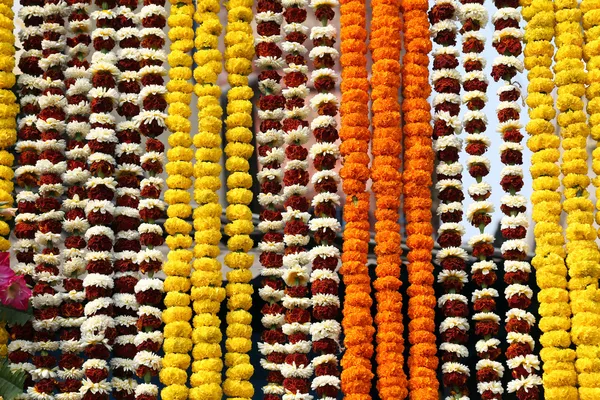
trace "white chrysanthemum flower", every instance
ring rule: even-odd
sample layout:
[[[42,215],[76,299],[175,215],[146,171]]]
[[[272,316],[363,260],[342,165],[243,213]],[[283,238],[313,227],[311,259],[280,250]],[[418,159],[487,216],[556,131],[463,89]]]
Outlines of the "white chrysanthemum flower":
[[[443,364],[442,365],[442,373],[445,374],[453,373],[457,373],[465,375],[470,376],[470,372],[469,368],[465,365],[460,363],[454,362],[447,362]]]
[[[467,318],[457,317],[450,317],[444,319],[440,324],[439,328],[440,334],[450,329],[457,328],[463,331],[469,331],[469,324]]]
[[[445,294],[438,298],[438,307],[441,307],[440,308],[444,306],[446,302],[451,301],[457,301],[466,304],[468,303],[468,300],[466,296],[460,294],[456,294],[453,293],[449,294]]]
[[[508,383],[507,388],[508,393],[512,393],[522,389],[526,391],[532,389],[536,386],[542,385],[542,378],[537,375],[534,374],[512,380]]]
[[[440,345],[440,351],[443,351],[448,353],[452,353],[456,354],[456,356],[461,358],[465,358],[469,356],[469,352],[467,347],[463,345],[446,342],[445,342]]]

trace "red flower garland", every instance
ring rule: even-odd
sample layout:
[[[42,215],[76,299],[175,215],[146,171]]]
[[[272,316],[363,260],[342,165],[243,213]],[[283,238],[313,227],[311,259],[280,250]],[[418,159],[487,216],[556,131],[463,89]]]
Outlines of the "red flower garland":
[[[260,1],[257,6],[257,33],[261,35],[255,47],[257,57],[256,64],[260,69],[258,86],[262,94],[259,101],[260,131],[257,135],[259,163],[263,166],[258,176],[261,189],[258,200],[263,208],[260,215],[259,230],[264,233],[262,241],[259,243],[262,281],[259,294],[265,303],[261,310],[263,315],[262,322],[265,329],[262,334],[263,343],[259,343],[259,348],[264,357],[260,363],[267,372],[267,384],[263,389],[265,400],[279,400],[284,393],[281,367],[285,360],[285,336],[281,328],[285,321],[284,310],[281,300],[284,294],[283,269],[283,225],[281,207],[283,201],[282,192],[282,163],[285,157],[283,149],[282,120],[284,111],[285,99],[281,91],[281,77],[279,71],[283,66],[282,51],[278,43],[281,39],[281,24],[283,20],[283,8],[279,0]]]

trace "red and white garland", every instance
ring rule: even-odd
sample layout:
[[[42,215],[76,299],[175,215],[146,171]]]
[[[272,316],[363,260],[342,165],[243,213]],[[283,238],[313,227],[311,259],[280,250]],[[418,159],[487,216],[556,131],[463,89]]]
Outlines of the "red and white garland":
[[[530,332],[536,321],[534,316],[527,311],[531,303],[533,292],[528,285],[532,266],[526,261],[528,248],[525,239],[528,226],[528,220],[525,214],[527,201],[524,196],[518,194],[523,185],[522,175],[523,151],[520,118],[521,108],[518,103],[521,93],[519,87],[511,83],[512,79],[523,70],[523,62],[518,58],[522,52],[522,33],[519,28],[520,14],[518,1],[495,1],[498,8],[492,19],[495,28],[493,45],[499,54],[493,62],[492,76],[496,82],[503,79],[504,83],[498,91],[500,103],[497,110],[499,124],[498,129],[504,142],[500,149],[502,162],[505,166],[501,173],[501,185],[507,194],[501,198],[501,209],[504,215],[501,221],[501,232],[505,241],[501,248],[504,264],[504,282],[508,285],[504,292],[510,309],[506,314],[505,327],[509,344],[505,352],[507,365],[511,372],[512,378],[507,387],[507,391],[516,395],[520,399],[539,399],[539,388],[542,382],[538,372],[540,368],[540,361],[537,355],[533,354],[534,342]]]
[[[145,137],[145,151],[140,160],[145,177],[141,183],[141,199],[138,207],[141,223],[138,229],[142,250],[138,255],[137,260],[142,277],[134,289],[139,306],[137,327],[139,331],[135,339],[137,351],[135,358],[137,376],[144,379],[144,383],[138,385],[135,391],[135,398],[147,400],[158,398],[158,386],[150,382],[153,377],[157,376],[161,367],[161,357],[157,354],[161,348],[163,340],[161,310],[163,295],[163,281],[153,275],[162,270],[163,260],[162,252],[156,248],[164,243],[164,233],[157,221],[163,218],[165,204],[160,198],[165,182],[160,176],[163,171],[165,147],[158,138],[166,128],[165,124],[167,103],[165,97],[167,91],[164,83],[166,55],[162,49],[165,44],[166,37],[162,30],[166,24],[167,12],[164,7],[164,0],[146,1],[138,14],[142,28],[140,32],[141,45],[140,76],[143,87],[139,95],[141,111],[139,115],[133,118],[139,130]]]
[[[450,389],[450,394],[446,399],[450,400],[467,398],[468,392],[467,384],[470,374],[469,368],[460,361],[470,356],[467,347],[470,326],[467,318],[469,314],[468,299],[461,293],[468,280],[466,270],[467,252],[460,247],[465,228],[460,224],[463,216],[463,207],[462,166],[459,161],[462,142],[458,135],[461,130],[459,115],[461,102],[460,95],[460,75],[457,69],[459,62],[456,46],[457,26],[455,21],[458,13],[457,4],[452,0],[438,0],[429,13],[433,41],[440,46],[433,50],[434,57],[432,78],[434,91],[438,93],[433,100],[434,111],[433,122],[434,149],[438,159],[436,188],[440,204],[437,211],[442,223],[438,230],[438,242],[441,248],[437,255],[437,261],[442,267],[437,278],[445,294],[439,298],[438,305],[444,317],[439,328],[441,336],[440,355],[443,384]]]
[[[260,2],[257,7],[256,19],[258,36],[256,40],[255,51],[257,55],[256,65],[261,69],[258,85],[262,95],[259,102],[260,131],[257,135],[258,149],[258,160],[262,168],[258,175],[261,191],[257,198],[262,208],[258,229],[264,234],[261,242],[259,242],[262,283],[259,294],[265,303],[262,309],[262,322],[264,329],[259,349],[264,357],[261,361],[261,365],[267,372],[267,385],[262,388],[265,400],[279,400],[284,393],[281,367],[285,360],[285,336],[281,328],[285,321],[284,309],[281,301],[284,295],[283,268],[283,253],[284,249],[283,226],[281,207],[284,198],[281,193],[283,175],[282,166],[284,159],[282,121],[284,114],[285,99],[282,94],[280,70],[284,64],[279,43],[282,39],[281,32],[281,24],[283,20],[283,10],[280,0]]]
[[[311,124],[311,129],[316,140],[309,152],[316,172],[312,180],[316,194],[313,199],[314,215],[309,224],[317,246],[311,249],[310,254],[313,265],[311,276],[312,312],[313,322],[310,329],[313,351],[318,355],[311,360],[315,374],[311,386],[320,399],[337,399],[341,384],[337,355],[340,351],[340,336],[342,328],[337,319],[340,310],[339,287],[340,280],[337,271],[339,265],[340,253],[334,244],[337,233],[342,229],[336,217],[341,198],[337,195],[339,176],[335,170],[340,153],[339,149],[336,117],[339,107],[338,99],[333,92],[338,76],[333,70],[338,54],[334,46],[336,38],[336,29],[329,23],[335,16],[334,8],[339,4],[336,0],[312,0],[310,5],[313,9],[317,20],[323,25],[311,28],[310,38],[314,45],[309,55],[313,62],[314,68],[312,79],[313,84],[318,93],[309,102],[315,116]]]
[[[284,378],[283,384],[285,392],[282,400],[310,400],[310,382],[313,372],[313,367],[308,356],[311,349],[311,343],[309,339],[311,315],[309,309],[311,301],[308,295],[309,270],[310,257],[305,247],[309,242],[309,201],[306,197],[309,180],[308,163],[308,150],[303,146],[309,139],[309,124],[307,120],[309,109],[304,102],[310,91],[306,85],[308,71],[305,56],[308,51],[303,44],[308,37],[309,29],[305,25],[307,0],[284,0],[282,4],[285,10],[284,15],[287,24],[284,26],[285,40],[282,44],[286,62],[284,81],[286,87],[282,92],[286,100],[283,123],[286,162],[283,181],[284,185],[285,211],[282,216],[285,223],[284,233],[285,253],[283,260],[284,272],[283,277],[286,287],[283,302],[285,309],[285,323],[282,327],[282,331],[287,337],[285,362],[281,367],[281,372]]]

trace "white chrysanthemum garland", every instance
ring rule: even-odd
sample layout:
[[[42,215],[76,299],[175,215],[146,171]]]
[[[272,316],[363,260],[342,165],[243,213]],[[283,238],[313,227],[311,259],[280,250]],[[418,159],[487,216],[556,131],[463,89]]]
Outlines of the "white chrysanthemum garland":
[[[19,33],[19,38],[23,49],[18,64],[21,72],[17,80],[21,114],[17,126],[17,136],[16,151],[19,155],[16,163],[15,180],[17,187],[17,212],[14,231],[16,241],[12,247],[18,263],[13,268],[15,272],[23,275],[30,286],[34,284],[33,277],[36,265],[34,259],[38,246],[34,239],[38,229],[36,218],[37,211],[36,202],[39,198],[37,187],[37,176],[35,166],[39,158],[39,145],[40,133],[36,124],[39,111],[39,98],[44,87],[43,72],[40,66],[42,55],[42,45],[43,33],[41,26],[44,21],[43,1],[22,0],[19,15],[23,26]],[[24,326],[10,326],[10,333],[13,339],[8,346],[8,358],[13,370],[27,372],[23,398],[27,397],[26,393],[32,384],[30,372],[35,369],[32,358],[35,349],[33,345],[34,336],[33,323],[29,322]]]
[[[310,128],[307,120],[309,109],[304,102],[310,91],[306,85],[308,70],[306,63],[307,48],[303,44],[308,37],[309,30],[305,23],[307,13],[296,13],[293,9],[305,9],[309,5],[307,0],[282,0],[286,25],[284,27],[285,39],[282,45],[286,61],[283,95],[286,100],[283,124],[286,159],[286,163],[283,181],[284,185],[285,211],[282,216],[285,223],[284,233],[285,253],[283,260],[284,272],[283,277],[286,287],[283,304],[286,310],[286,317],[282,329],[287,338],[285,363],[281,367],[284,390],[283,400],[292,400],[300,396],[304,399],[310,400],[310,382],[313,372],[313,367],[308,357],[311,347],[309,338],[311,317],[309,309],[311,302],[308,293],[310,255],[306,248],[310,240],[309,229],[309,201],[306,197],[309,179],[308,164],[308,151],[302,146],[308,141]]]
[[[461,294],[467,281],[466,264],[467,254],[461,247],[464,228],[461,224],[463,213],[463,205],[462,166],[459,161],[459,154],[462,148],[462,140],[458,137],[462,127],[459,117],[461,103],[460,92],[460,75],[457,70],[459,53],[456,47],[458,4],[452,0],[437,0],[429,13],[433,43],[437,44],[433,51],[433,69],[432,78],[433,88],[436,94],[433,99],[433,129],[434,147],[438,161],[436,170],[437,178],[436,188],[440,202],[437,212],[442,223],[438,230],[437,240],[441,247],[436,260],[441,267],[436,280],[445,294],[437,302],[444,318],[440,326],[441,341],[440,352],[442,376],[444,386],[451,387],[454,394],[449,396],[449,400],[465,398],[468,393],[467,383],[470,376],[470,370],[460,362],[470,356],[466,345],[469,339],[469,324],[467,318],[469,314],[468,299]]]
[[[91,154],[88,158],[88,164],[91,176],[86,183],[88,201],[85,211],[90,226],[85,235],[87,241],[86,268],[88,273],[83,282],[87,303],[84,309],[86,319],[81,328],[82,341],[85,345],[86,362],[83,367],[86,377],[83,381],[80,391],[84,400],[96,398],[107,400],[112,392],[112,385],[108,378],[110,366],[106,361],[110,356],[116,333],[113,293],[114,285],[114,262],[113,247],[117,238],[112,228],[116,212],[114,201],[117,185],[115,151],[118,140],[116,133],[116,120],[112,113],[118,102],[118,93],[115,86],[119,71],[116,67],[117,57],[114,51],[116,44],[116,31],[112,28],[116,15],[113,2],[102,3],[102,10],[93,12],[92,17],[97,28],[92,31],[92,40],[94,51],[90,68],[92,88],[88,93],[91,103],[90,130],[86,137]]]
[[[504,282],[508,285],[504,291],[510,310],[506,313],[505,328],[509,335],[522,335],[528,343],[524,345],[522,340],[514,340],[505,351],[507,366],[511,372],[512,380],[508,382],[507,391],[513,393],[519,398],[539,398],[539,387],[542,382],[538,372],[540,368],[540,359],[529,345],[533,340],[529,334],[536,321],[534,316],[528,311],[533,293],[528,284],[532,270],[527,258],[528,247],[525,239],[528,227],[528,219],[525,213],[527,202],[526,198],[518,193],[523,185],[522,174],[523,152],[520,116],[521,108],[518,102],[521,98],[520,88],[510,82],[515,76],[523,71],[523,62],[518,58],[522,52],[522,32],[519,28],[521,17],[518,1],[508,2],[496,1],[497,10],[492,17],[495,29],[493,45],[499,54],[493,62],[492,76],[495,81],[503,80],[503,84],[497,92],[501,104],[497,107],[498,129],[504,141],[500,149],[502,162],[505,166],[502,175],[501,185],[506,193],[501,200],[501,209],[504,215],[501,221],[501,232],[505,241],[501,248],[504,261]],[[514,172],[506,174],[506,170]]]
[[[134,119],[140,132],[145,136],[145,151],[141,158],[141,164],[144,174],[144,178],[141,183],[141,200],[138,208],[142,222],[138,229],[142,248],[137,260],[142,277],[135,287],[136,298],[140,306],[138,313],[138,332],[135,341],[138,352],[135,357],[138,378],[143,378],[144,383],[136,388],[135,397],[147,399],[158,397],[158,387],[150,381],[159,374],[161,366],[161,358],[158,354],[162,346],[163,336],[161,329],[160,308],[163,298],[163,281],[153,276],[163,268],[163,253],[156,248],[164,244],[163,228],[156,222],[164,217],[165,204],[160,198],[165,182],[160,176],[163,172],[165,160],[163,143],[157,139],[166,130],[167,104],[165,97],[167,91],[164,83],[166,55],[163,50],[166,38],[163,29],[166,24],[167,13],[164,7],[164,1],[157,0],[145,2],[138,15],[141,26],[140,35],[141,43],[140,75],[142,86],[139,97],[141,112]]]
[[[338,98],[331,92],[337,81],[337,75],[333,70],[339,53],[334,46],[336,39],[336,31],[331,22],[335,15],[334,9],[339,5],[337,0],[312,0],[310,5],[314,12],[317,20],[321,22],[321,26],[315,26],[311,29],[310,38],[314,45],[309,55],[314,67],[312,78],[313,85],[319,93],[309,101],[314,114],[311,129],[316,140],[310,150],[310,156],[317,171],[314,175],[312,181],[317,193],[313,199],[314,215],[309,224],[317,246],[310,250],[310,254],[313,265],[311,276],[312,313],[313,321],[310,329],[313,350],[318,355],[312,360],[315,376],[310,385],[318,397],[324,399],[337,398],[341,386],[338,355],[340,351],[341,324],[336,319],[340,312],[339,286],[340,279],[337,270],[339,266],[340,253],[334,242],[341,227],[337,219],[337,208],[340,204],[340,198],[337,193],[339,176],[335,170],[340,153],[337,141],[338,137],[336,117],[339,106]]]
[[[81,326],[85,320],[84,313],[85,295],[82,276],[85,272],[86,263],[85,258],[87,242],[84,235],[89,226],[85,213],[87,202],[87,193],[84,186],[90,175],[87,164],[90,153],[85,137],[90,130],[90,102],[87,95],[92,86],[90,80],[89,63],[86,59],[91,41],[90,28],[89,5],[84,2],[75,2],[70,9],[67,38],[67,53],[69,57],[65,73],[66,96],[68,104],[65,108],[66,116],[67,150],[67,170],[63,176],[63,180],[68,187],[63,205],[65,216],[62,227],[67,234],[65,241],[64,260],[62,265],[64,277],[63,284],[64,291],[63,300],[65,304],[61,310],[64,320],[61,338],[58,378],[61,382],[61,393],[55,397],[60,400],[76,400],[82,397],[79,390],[84,377],[81,332]]]
[[[263,316],[261,320],[264,328],[259,349],[263,357],[260,364],[267,372],[267,385],[262,388],[265,400],[279,400],[284,393],[281,366],[285,359],[285,337],[282,330],[284,322],[284,309],[281,302],[284,295],[284,283],[281,278],[283,273],[283,253],[284,249],[281,207],[283,203],[282,188],[283,171],[282,166],[284,159],[282,121],[284,114],[285,99],[282,94],[280,71],[284,64],[280,44],[282,38],[280,25],[283,21],[283,9],[280,0],[258,3],[256,17],[258,36],[255,43],[255,50],[257,57],[255,64],[260,69],[258,85],[262,95],[259,101],[258,117],[261,122],[260,131],[257,135],[257,144],[258,160],[261,167],[258,177],[262,192],[258,195],[258,201],[262,208],[258,228],[263,234],[262,242],[259,242],[262,284],[258,294],[265,303],[262,309]],[[280,28],[277,32],[273,29],[274,24]],[[272,29],[274,34],[264,35],[262,33],[270,33]]]

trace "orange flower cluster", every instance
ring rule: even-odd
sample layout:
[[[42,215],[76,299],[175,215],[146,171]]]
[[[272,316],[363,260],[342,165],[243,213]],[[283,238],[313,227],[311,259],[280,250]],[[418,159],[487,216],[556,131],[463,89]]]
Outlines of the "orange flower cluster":
[[[406,52],[404,56],[403,81],[404,144],[404,204],[407,223],[407,244],[409,248],[408,258],[409,286],[407,292],[409,296],[409,339],[411,346],[408,360],[409,374],[410,399],[437,400],[439,383],[437,377],[438,358],[436,357],[435,314],[436,299],[433,287],[434,279],[431,256],[434,243],[432,237],[433,231],[431,209],[432,203],[430,189],[434,167],[434,154],[432,146],[432,133],[430,107],[427,99],[431,92],[431,87],[428,81],[428,55],[432,47],[427,16],[428,0],[410,0],[403,3],[404,11],[404,37]]]
[[[362,0],[341,0],[340,13],[341,36],[342,98],[340,110],[342,125],[339,133],[341,140],[340,151],[343,157],[343,166],[340,171],[345,195],[344,214],[345,225],[341,273],[346,287],[342,323],[345,334],[344,345],[346,349],[341,362],[343,370],[341,375],[342,387],[346,400],[370,400],[369,396],[373,374],[370,359],[373,354],[373,346],[372,342],[374,331],[370,309],[372,303],[370,281],[367,265],[367,258],[369,237],[369,195],[366,191],[366,183],[370,176],[368,151],[370,138],[369,123],[369,87],[366,64],[366,33],[365,4]]]
[[[375,252],[377,258],[376,279],[374,283],[377,312],[375,319],[377,327],[376,339],[377,387],[380,398],[384,400],[403,399],[408,395],[408,383],[403,369],[404,359],[403,355],[404,349],[402,307],[402,296],[400,292],[401,241],[399,219],[399,211],[402,192],[401,156],[402,148],[402,131],[400,125],[400,106],[398,100],[398,91],[401,85],[400,79],[401,25],[399,0],[371,0],[371,6],[373,14],[371,30],[370,47],[373,60],[371,81],[372,91],[372,115],[373,131],[372,150],[373,162],[371,171],[372,187],[376,199]]]

